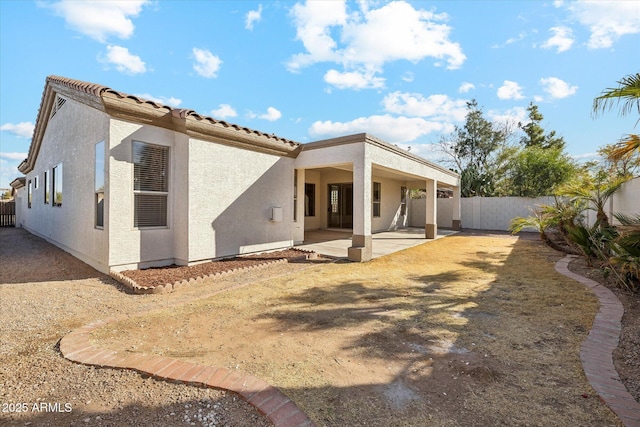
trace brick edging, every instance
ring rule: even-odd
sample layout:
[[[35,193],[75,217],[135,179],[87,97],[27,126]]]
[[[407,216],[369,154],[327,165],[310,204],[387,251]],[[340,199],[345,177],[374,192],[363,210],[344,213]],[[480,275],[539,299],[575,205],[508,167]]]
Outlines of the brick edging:
[[[73,331],[62,338],[59,347],[62,354],[68,360],[87,365],[132,370],[149,375],[157,379],[189,385],[222,389],[236,393],[270,420],[277,427],[311,427],[315,425],[299,407],[277,388],[256,377],[238,370],[219,368],[193,363],[167,357],[125,352],[115,350],[101,349],[90,343],[91,332],[110,323],[130,318],[125,315],[102,320],[95,321]]]
[[[621,381],[613,363],[613,352],[618,344],[621,328],[621,322],[624,311],[623,305],[614,293],[609,289],[595,281],[569,271],[568,264],[577,256],[567,255],[555,264],[556,271],[583,284],[594,293],[599,300],[600,308],[595,318],[590,332],[581,347],[580,357],[584,372],[590,384],[599,396],[605,403],[620,419],[626,427],[640,427],[640,405],[627,390]]]
[[[109,275],[116,280],[127,287],[135,294],[153,294],[166,293],[176,291],[186,286],[201,283],[206,280],[234,273],[244,272],[252,270],[264,268],[277,264],[300,261],[308,259],[313,259],[318,256],[315,252],[296,248],[295,250],[304,253],[301,256],[289,259],[285,258],[268,261],[250,266],[237,268],[229,270],[221,271],[207,275],[202,275],[192,278],[179,280],[175,282],[162,285],[152,286],[143,286],[139,284],[134,280],[126,276],[119,272],[112,270],[109,271]]]

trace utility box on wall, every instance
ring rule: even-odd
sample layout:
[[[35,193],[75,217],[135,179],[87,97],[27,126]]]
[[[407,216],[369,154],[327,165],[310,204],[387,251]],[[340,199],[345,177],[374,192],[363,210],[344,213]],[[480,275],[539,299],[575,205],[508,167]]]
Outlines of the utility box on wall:
[[[283,209],[280,207],[271,207],[270,221],[275,222],[282,222],[283,220]]]

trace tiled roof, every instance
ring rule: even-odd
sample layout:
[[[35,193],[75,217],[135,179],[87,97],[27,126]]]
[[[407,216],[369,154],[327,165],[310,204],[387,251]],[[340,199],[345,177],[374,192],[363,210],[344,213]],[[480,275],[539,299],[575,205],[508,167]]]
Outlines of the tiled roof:
[[[298,142],[270,134],[234,124],[208,116],[201,115],[193,110],[174,108],[149,100],[136,96],[117,91],[111,88],[97,84],[76,80],[58,76],[49,76],[46,82],[54,82],[79,91],[92,95],[100,97],[104,93],[111,93],[122,99],[130,99],[139,104],[147,104],[158,109],[166,109],[181,118],[191,117],[201,121],[206,121],[212,124],[220,125],[226,128],[230,128],[250,134],[277,140],[289,145],[295,146],[300,145]]]
[[[192,110],[175,108],[136,96],[117,91],[106,86],[59,76],[52,75],[47,77],[45,86],[37,116],[36,123],[28,156],[18,167],[21,172],[27,173],[32,169],[39,150],[49,108],[56,91],[64,92],[66,88],[90,98],[84,101],[90,103],[92,97],[99,108],[107,108],[105,103],[108,98],[127,101],[131,101],[141,107],[150,107],[155,110],[162,110],[174,117],[185,120],[192,119],[202,124],[199,135],[207,135],[223,128],[228,138],[244,141],[244,147],[249,148],[253,146],[257,149],[270,150],[274,152],[290,153],[298,148],[301,143],[274,135],[233,124],[207,116],[201,115]],[[128,116],[135,121],[135,116]]]

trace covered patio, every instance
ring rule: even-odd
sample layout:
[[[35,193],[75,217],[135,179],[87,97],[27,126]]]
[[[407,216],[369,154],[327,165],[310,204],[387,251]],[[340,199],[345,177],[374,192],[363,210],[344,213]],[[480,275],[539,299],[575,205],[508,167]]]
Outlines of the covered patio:
[[[390,249],[392,242],[409,240],[402,245],[409,248],[409,241],[416,245],[445,234],[439,232],[437,221],[437,195],[439,189],[449,189],[454,202],[450,217],[440,227],[460,230],[460,178],[458,174],[400,148],[367,134],[358,134],[304,144],[295,162],[294,197],[294,242],[299,245],[312,244],[309,232],[332,230],[343,233],[332,235],[336,238],[322,238],[326,242],[316,251],[327,254],[330,247],[335,256],[346,257],[353,261],[365,262],[375,257],[394,251]],[[410,220],[407,207],[411,191],[420,191],[426,197],[426,209],[420,218],[411,218],[413,225],[419,227],[424,223],[424,228],[409,228]]]
[[[313,251],[319,254],[333,258],[346,258],[349,248],[352,244],[352,230],[338,230],[331,229],[327,230],[310,230],[305,232],[305,239],[303,243],[295,247]],[[413,227],[390,231],[376,233],[372,234],[372,259],[425,243],[424,229]],[[450,229],[439,229],[437,235],[433,240],[448,236],[458,232]]]

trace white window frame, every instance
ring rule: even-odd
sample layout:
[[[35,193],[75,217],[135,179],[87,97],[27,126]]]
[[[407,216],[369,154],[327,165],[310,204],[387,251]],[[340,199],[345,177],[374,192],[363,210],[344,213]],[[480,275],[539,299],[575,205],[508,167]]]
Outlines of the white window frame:
[[[373,182],[372,189],[372,217],[377,218],[381,217],[381,203],[382,197],[381,192],[382,186],[380,182]],[[376,186],[378,187],[377,196],[378,196],[376,199]],[[376,212],[376,206],[377,208],[377,215]]]
[[[132,176],[133,192],[132,209],[134,216],[133,228],[146,230],[151,229],[165,229],[169,228],[170,221],[169,212],[169,183],[170,175],[169,177],[171,151],[169,146],[145,142],[137,140],[132,140],[132,161],[133,171]],[[135,160],[135,145],[140,144],[147,146],[156,147],[163,150],[166,150],[166,172],[166,191],[136,190],[135,173],[135,169],[136,165]],[[145,196],[145,195],[154,196],[164,196],[166,209],[164,214],[165,224],[163,225],[143,225],[141,226],[136,224],[136,197]]]
[[[62,163],[58,163],[57,165],[53,167],[52,171],[52,189],[51,193],[52,199],[52,207],[61,207],[64,200],[63,193],[64,189],[63,174],[64,169]],[[59,181],[60,193],[61,196],[60,201],[57,201],[57,193],[56,195],[58,189],[56,185],[56,181]]]

